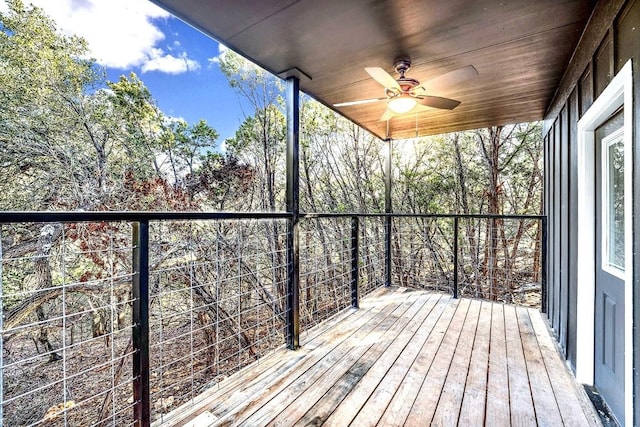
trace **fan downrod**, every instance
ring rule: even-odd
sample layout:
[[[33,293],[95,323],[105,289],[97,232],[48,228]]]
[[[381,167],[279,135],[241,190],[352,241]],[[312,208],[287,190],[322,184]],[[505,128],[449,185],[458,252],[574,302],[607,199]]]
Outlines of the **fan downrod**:
[[[397,81],[401,88],[403,93],[408,93],[412,91],[415,87],[419,85],[419,81],[415,79],[405,76],[405,74],[409,69],[411,65],[411,59],[407,57],[396,59],[394,63],[394,69],[400,76]]]
[[[411,65],[411,59],[407,57],[405,58],[397,58],[394,62],[394,67],[395,71],[399,74],[401,79],[405,78],[405,73],[410,69]]]

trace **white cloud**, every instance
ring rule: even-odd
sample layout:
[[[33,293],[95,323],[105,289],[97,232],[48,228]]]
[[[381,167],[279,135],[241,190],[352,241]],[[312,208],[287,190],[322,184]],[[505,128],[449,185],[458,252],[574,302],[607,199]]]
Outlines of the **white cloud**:
[[[198,62],[188,58],[185,53],[179,56],[175,56],[168,54],[164,54],[158,51],[156,56],[145,62],[141,67],[143,72],[154,71],[162,71],[171,74],[178,74],[189,71],[195,71],[199,69],[200,65]]]
[[[218,55],[208,59],[209,63],[216,63],[216,64],[220,63],[221,59],[225,56],[229,49],[225,46],[219,43],[218,46]]]
[[[25,3],[30,3],[43,9],[57,24],[59,29],[66,34],[76,34],[87,40],[92,54],[99,64],[112,68],[125,69],[139,67],[144,71],[160,71],[174,74],[199,69],[199,64],[184,53],[177,56],[168,54],[158,46],[166,37],[153,21],[155,19],[170,19],[170,14],[147,0],[26,0]],[[5,2],[0,0],[6,9]]]

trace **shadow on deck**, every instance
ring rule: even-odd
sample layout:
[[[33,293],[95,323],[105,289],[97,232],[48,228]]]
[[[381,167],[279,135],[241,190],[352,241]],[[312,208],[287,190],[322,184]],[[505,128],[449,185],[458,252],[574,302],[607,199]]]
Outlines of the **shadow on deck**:
[[[500,425],[565,425],[582,426],[599,424],[584,391],[575,381],[561,359],[541,314],[536,310],[470,299],[454,299],[448,295],[391,288],[382,290],[362,300],[360,310],[349,309],[309,332],[302,340],[302,347],[295,351],[281,349],[228,378],[190,403],[164,416],[155,424],[200,426],[219,425],[321,425],[352,426]]]

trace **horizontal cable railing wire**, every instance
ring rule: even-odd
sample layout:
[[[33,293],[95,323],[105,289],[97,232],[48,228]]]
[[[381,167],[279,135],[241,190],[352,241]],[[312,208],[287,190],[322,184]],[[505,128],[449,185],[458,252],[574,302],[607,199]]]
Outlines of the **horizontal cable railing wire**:
[[[365,296],[374,290],[384,285],[384,215],[368,214],[303,214],[300,232],[300,291],[301,331],[304,332],[348,307],[357,306],[357,299]]]
[[[258,221],[254,220],[222,221],[211,222],[155,222],[151,224],[150,235],[150,385],[152,420],[162,420],[165,414],[187,402],[196,400],[202,392],[230,374],[259,359],[284,343],[286,270],[285,239],[286,223],[281,220]]]
[[[302,332],[346,308],[351,306],[351,222],[349,217],[338,217],[334,218],[310,218],[300,222],[300,281],[300,324]]]
[[[2,382],[2,425],[94,425],[98,424],[133,425],[131,393],[132,383],[132,348],[131,291],[132,267],[131,227],[127,223],[109,222],[85,223],[12,224],[2,226],[2,241],[33,234],[30,244],[12,245],[2,252]]]
[[[392,223],[392,257],[391,270],[393,283],[403,287],[422,288],[439,291],[452,292],[453,282],[453,224],[449,218],[433,217],[395,217]]]
[[[385,285],[385,239],[384,216],[362,216],[358,217],[359,225],[359,255],[358,259],[359,271],[359,296],[364,297],[379,288]]]
[[[540,308],[542,291],[542,220],[537,218],[461,218],[459,222],[458,288],[461,296],[501,301],[507,303]]]
[[[2,425],[134,425],[139,415],[162,422],[164,414],[186,402],[194,401],[206,388],[284,344],[286,261],[285,232],[289,214],[100,212],[10,213],[0,213],[0,289],[2,329],[0,404]],[[134,317],[136,278],[144,275],[149,286],[147,315],[149,351],[139,348],[141,330]],[[150,236],[145,253],[139,251],[140,241],[132,224],[147,224]],[[140,393],[149,404],[148,416],[136,410]],[[150,355],[138,365],[148,367],[146,374],[136,367],[136,355]],[[142,253],[148,254],[146,272],[135,259]],[[141,376],[150,378],[146,386]],[[19,218],[30,222],[13,222]]]
[[[358,307],[359,299],[386,284],[386,222],[391,218],[391,284],[432,289],[456,294],[535,306],[544,292],[544,217],[386,214],[299,214],[299,306],[288,306],[288,250],[287,227],[296,217],[288,213],[119,212],[0,212],[0,321],[1,339],[0,416],[4,425],[130,425],[149,422],[170,422],[172,410],[195,403],[208,387],[287,343],[287,319],[299,317],[303,333],[347,307]],[[287,315],[297,309],[300,316]]]
[[[457,296],[478,298],[540,308],[543,289],[543,234],[544,220],[542,216],[504,215],[394,215],[392,238],[392,281],[398,285],[453,293]]]

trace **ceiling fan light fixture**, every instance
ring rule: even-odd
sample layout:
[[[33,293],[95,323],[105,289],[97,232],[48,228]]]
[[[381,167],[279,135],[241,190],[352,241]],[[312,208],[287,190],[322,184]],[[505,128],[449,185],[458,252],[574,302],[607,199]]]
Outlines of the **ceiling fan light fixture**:
[[[408,112],[412,110],[417,104],[416,99],[407,94],[400,95],[402,96],[391,99],[388,104],[389,108],[396,114],[403,114]]]

